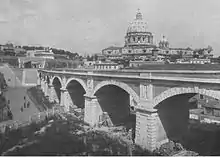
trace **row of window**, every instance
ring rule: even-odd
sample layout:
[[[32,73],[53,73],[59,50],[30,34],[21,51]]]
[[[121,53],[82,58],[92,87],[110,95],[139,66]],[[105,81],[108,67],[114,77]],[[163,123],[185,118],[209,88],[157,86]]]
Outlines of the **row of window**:
[[[128,38],[128,43],[135,42],[141,42],[141,38],[143,42],[146,41],[148,42],[149,44],[153,38],[149,36],[147,37],[139,37],[135,38],[137,37],[132,37]],[[133,40],[132,41],[132,39],[133,39]],[[146,40],[146,39],[147,39],[148,40]]]
[[[118,69],[118,66],[116,65],[95,65],[95,69]]]

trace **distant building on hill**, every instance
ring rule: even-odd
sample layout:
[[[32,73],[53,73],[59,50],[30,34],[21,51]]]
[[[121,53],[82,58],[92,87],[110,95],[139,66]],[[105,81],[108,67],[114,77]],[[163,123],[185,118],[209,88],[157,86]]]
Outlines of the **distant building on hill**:
[[[128,26],[127,31],[125,37],[125,42],[124,46],[119,47],[113,46],[111,46],[102,50],[102,56],[113,61],[118,59],[141,60],[145,61],[160,60],[166,61],[170,59],[172,55],[173,56],[179,56],[179,58],[188,59],[194,58],[203,59],[208,59],[212,58],[212,53],[211,55],[212,48],[210,47],[202,49],[194,50],[191,48],[171,48],[170,45],[169,41],[167,40],[165,36],[164,35],[160,41],[159,42],[157,46],[154,41],[154,37],[153,33],[149,31],[147,23],[143,18],[143,17],[140,11],[138,9],[138,11],[135,18]]]
[[[210,64],[211,63],[211,59],[207,58],[201,59],[203,58],[191,58],[187,59],[177,59],[176,63],[183,64]]]
[[[124,67],[122,66],[124,65],[120,64],[111,62],[99,62],[94,64],[94,68],[97,70],[118,70]]]
[[[133,67],[132,68],[134,67],[138,67],[144,65],[155,64],[162,65],[160,64],[165,64],[165,62],[163,61],[144,61],[141,60],[137,61],[130,61],[129,63],[129,67]]]
[[[219,100],[213,99],[213,98],[201,95],[200,94],[200,98],[196,101],[198,101],[197,104],[198,108],[196,109],[190,110],[190,119],[198,121],[202,123],[209,123],[216,124],[220,125],[220,108],[219,104],[220,104]]]
[[[47,48],[48,49],[40,50],[28,50],[26,54],[27,57],[35,57],[47,59],[54,59],[54,54],[51,49]]]
[[[102,55],[109,59],[121,59],[122,57],[122,47],[117,47],[111,46],[102,50]]]
[[[41,57],[40,58],[38,57],[18,57],[19,67],[20,68],[43,68],[45,67],[46,59]]]

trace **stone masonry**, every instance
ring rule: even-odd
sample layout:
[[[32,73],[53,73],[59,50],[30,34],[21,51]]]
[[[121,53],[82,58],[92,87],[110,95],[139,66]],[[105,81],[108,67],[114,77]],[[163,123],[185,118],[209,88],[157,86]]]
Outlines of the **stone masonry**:
[[[135,143],[151,151],[153,151],[162,141],[158,140],[160,133],[166,134],[164,131],[159,130],[159,124],[162,124],[161,120],[158,116],[158,112],[155,106],[168,98],[179,94],[192,93],[196,93],[214,97],[215,98],[220,99],[220,90],[219,86],[220,82],[218,79],[212,80],[206,79],[209,73],[203,73],[207,76],[203,78],[191,78],[185,77],[179,78],[176,71],[175,75],[170,72],[167,72],[167,78],[164,73],[159,78],[159,72],[155,73],[151,72],[145,74],[135,71],[133,76],[131,72],[123,74],[122,71],[120,75],[105,73],[81,72],[78,71],[74,72],[54,71],[40,70],[38,72],[38,82],[41,86],[42,91],[49,96],[49,101],[55,101],[65,108],[68,113],[70,105],[73,105],[66,89],[68,84],[71,80],[75,80],[83,87],[86,92],[84,96],[85,100],[85,106],[84,113],[85,111],[84,121],[94,127],[98,123],[100,115],[102,114],[102,110],[95,95],[98,90],[103,87],[109,85],[115,85],[126,91],[132,98],[130,101],[136,110],[136,132]],[[58,99],[58,95],[57,95],[53,85],[53,81],[56,77],[60,80],[61,88],[61,99],[59,103]],[[197,73],[191,72],[186,72],[188,77],[188,73],[192,73],[196,76]],[[45,81],[49,79],[49,82]]]

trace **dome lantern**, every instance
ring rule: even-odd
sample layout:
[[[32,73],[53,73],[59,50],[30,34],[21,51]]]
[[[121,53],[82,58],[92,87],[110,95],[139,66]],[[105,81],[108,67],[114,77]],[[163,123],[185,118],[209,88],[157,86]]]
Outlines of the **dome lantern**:
[[[169,48],[169,43],[165,36],[163,34],[162,38],[159,43],[159,47],[163,49]]]
[[[138,9],[136,16],[136,20],[142,20],[142,15],[140,11],[140,9]]]

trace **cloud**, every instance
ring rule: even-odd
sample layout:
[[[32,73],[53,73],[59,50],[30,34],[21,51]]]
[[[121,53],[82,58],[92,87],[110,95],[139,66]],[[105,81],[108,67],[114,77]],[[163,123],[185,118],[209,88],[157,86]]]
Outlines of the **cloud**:
[[[220,25],[219,19],[220,12],[219,8],[220,0],[214,0],[210,1],[204,0],[184,0],[168,0],[164,1],[156,0],[108,0],[58,0],[1,0],[0,11],[0,23],[4,23],[1,27],[0,34],[1,32],[0,41],[15,40],[25,44],[32,44],[53,45],[71,50],[80,52],[87,51],[92,53],[99,52],[105,47],[116,44],[123,47],[124,41],[124,37],[129,23],[134,19],[138,7],[143,14],[143,18],[147,21],[149,31],[155,34],[155,41],[159,40],[162,34],[165,34],[173,47],[184,47],[191,44],[194,48],[214,43],[213,47],[215,51],[220,51],[220,46],[213,41],[220,41],[220,35],[219,31]],[[198,30],[204,34],[197,35]]]
[[[0,23],[8,23],[9,21],[9,19],[4,15],[0,14]]]

